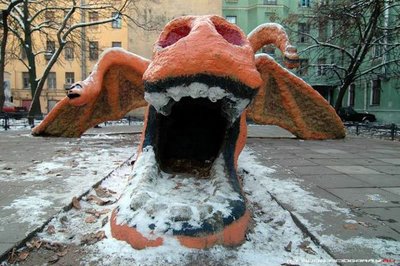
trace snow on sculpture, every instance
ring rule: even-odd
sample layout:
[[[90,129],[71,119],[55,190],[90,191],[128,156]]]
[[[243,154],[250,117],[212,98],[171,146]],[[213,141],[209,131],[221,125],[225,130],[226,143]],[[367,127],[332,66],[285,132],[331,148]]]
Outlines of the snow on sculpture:
[[[332,107],[314,90],[302,80],[289,72],[265,54],[255,56],[255,52],[265,45],[273,44],[281,50],[287,67],[292,68],[299,64],[296,49],[290,45],[284,29],[278,24],[262,24],[247,37],[240,29],[219,16],[186,16],[175,19],[166,25],[155,45],[152,62],[118,48],[110,49],[104,53],[90,76],[68,90],[67,97],[60,102],[33,131],[34,135],[48,136],[79,137],[86,130],[104,121],[121,118],[132,109],[148,105],[138,158],[135,164],[131,180],[112,215],[111,230],[113,237],[127,242],[137,249],[161,245],[168,239],[177,239],[182,245],[195,248],[206,248],[218,244],[230,246],[238,245],[243,241],[251,218],[236,170],[238,157],[245,144],[247,131],[246,116],[261,124],[275,124],[288,130],[300,138],[311,139],[344,138],[345,134],[344,127]]]

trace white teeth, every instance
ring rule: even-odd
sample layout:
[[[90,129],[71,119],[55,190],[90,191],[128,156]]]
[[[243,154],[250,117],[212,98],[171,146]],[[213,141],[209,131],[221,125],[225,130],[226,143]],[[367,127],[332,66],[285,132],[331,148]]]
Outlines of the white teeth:
[[[232,93],[230,93],[219,87],[209,87],[205,84],[197,82],[194,82],[187,86],[180,86],[172,87],[161,93],[155,92],[149,93],[145,91],[145,100],[151,105],[160,113],[164,115],[169,115],[169,108],[166,108],[171,99],[176,102],[178,102],[184,97],[190,97],[194,99],[201,98],[208,98],[212,102],[216,102],[224,98],[230,103],[225,105],[223,109],[225,114],[231,122],[234,122],[247,106],[251,101],[248,99],[244,99],[235,97]]]

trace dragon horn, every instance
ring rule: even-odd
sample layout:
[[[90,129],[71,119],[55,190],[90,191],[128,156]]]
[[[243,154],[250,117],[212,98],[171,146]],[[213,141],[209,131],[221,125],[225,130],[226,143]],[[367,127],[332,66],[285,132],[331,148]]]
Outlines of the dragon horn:
[[[297,49],[289,43],[289,39],[284,29],[281,25],[274,23],[266,23],[262,24],[256,28],[248,35],[248,39],[252,47],[254,52],[256,52],[265,45],[272,44],[279,48],[284,56],[284,62],[287,68],[295,68],[299,66],[299,57],[297,53]]]

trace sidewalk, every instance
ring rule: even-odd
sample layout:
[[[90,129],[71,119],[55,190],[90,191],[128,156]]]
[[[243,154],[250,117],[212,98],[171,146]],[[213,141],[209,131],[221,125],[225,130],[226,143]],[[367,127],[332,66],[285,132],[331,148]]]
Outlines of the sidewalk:
[[[0,256],[22,241],[32,232],[40,228],[47,221],[71,202],[71,198],[79,196],[90,188],[132,155],[139,140],[140,135],[124,135],[108,136],[103,134],[97,135],[86,135],[80,139],[52,138],[40,138],[32,137],[29,131],[2,131],[0,137]]]
[[[270,194],[282,207],[290,212],[291,217],[298,227],[334,259],[396,259],[398,264],[400,259],[400,143],[396,142],[350,137],[343,140],[309,141],[294,139],[291,134],[274,127],[250,126],[249,130],[246,153],[253,153],[257,161],[275,171],[264,178],[268,185],[265,195]],[[63,208],[71,202],[72,197],[79,196],[104,177],[133,154],[140,136],[131,132],[140,132],[140,126],[120,126],[91,129],[82,139],[33,138],[26,132],[0,132],[0,256],[21,241],[31,232],[39,228]],[[28,203],[33,201],[38,202],[33,210]],[[345,264],[349,265],[370,265],[368,264]]]
[[[293,197],[299,187],[294,187],[293,191],[283,191],[276,187],[271,187],[269,191],[285,208],[290,211],[294,219],[323,246],[337,259],[396,258],[398,264],[400,257],[400,204],[400,143],[387,141],[354,137],[350,136],[343,140],[313,141],[305,141],[294,139],[281,139],[277,140],[250,138],[246,145],[257,152],[257,157],[262,164],[274,168],[273,178],[288,182],[294,182],[306,191],[310,192],[315,201],[315,209],[303,209],[306,198],[299,198]],[[397,241],[395,252],[387,258],[383,253],[385,249],[385,240]]]

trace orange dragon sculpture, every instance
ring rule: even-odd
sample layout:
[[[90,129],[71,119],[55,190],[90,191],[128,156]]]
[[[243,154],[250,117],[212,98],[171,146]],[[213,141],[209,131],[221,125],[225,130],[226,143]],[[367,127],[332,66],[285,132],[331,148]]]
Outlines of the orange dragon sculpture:
[[[260,124],[273,124],[285,128],[301,139],[343,138],[345,134],[344,127],[332,107],[311,87],[265,54],[254,54],[265,45],[273,44],[282,52],[286,66],[292,68],[297,66],[298,56],[294,47],[290,45],[287,35],[280,25],[271,23],[261,25],[246,37],[240,29],[219,16],[187,16],[175,19],[166,25],[154,47],[153,57],[151,61],[117,48],[105,52],[88,78],[68,89],[67,97],[60,102],[33,131],[33,135],[69,137],[79,137],[88,129],[104,121],[119,119],[133,109],[148,105],[142,136],[142,140],[130,182],[120,201],[119,207],[114,210],[110,224],[113,237],[126,241],[138,249],[161,245],[168,239],[176,239],[183,245],[194,248],[206,248],[216,244],[231,246],[240,244],[244,239],[251,216],[236,171],[238,157],[245,144],[247,131],[246,117]],[[178,190],[179,197],[171,199],[172,190]]]

